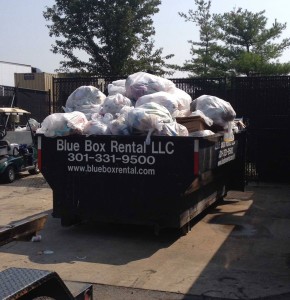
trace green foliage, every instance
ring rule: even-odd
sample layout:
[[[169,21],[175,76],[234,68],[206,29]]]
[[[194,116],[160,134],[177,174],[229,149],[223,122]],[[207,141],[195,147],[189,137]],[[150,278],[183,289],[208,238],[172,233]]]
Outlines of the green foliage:
[[[124,76],[137,71],[146,71],[149,69],[161,75],[167,72],[163,70],[166,65],[165,60],[173,55],[162,57],[162,48],[153,51],[154,42],[151,38],[155,33],[151,16],[159,11],[160,0],[76,0],[55,0],[55,5],[46,8],[46,10],[43,14],[45,19],[51,23],[47,26],[49,29],[49,35],[56,38],[55,43],[52,47],[52,52],[61,54],[66,60],[60,62],[61,67],[58,71],[87,73],[105,76]],[[87,57],[83,60],[79,57]]]
[[[263,74],[268,75],[284,75],[290,73],[289,63],[282,64],[277,60],[290,45],[290,38],[286,38],[279,42],[275,41],[282,36],[281,35],[286,28],[286,24],[282,24],[275,21],[270,28],[266,28],[267,22],[264,11],[253,13],[241,8],[222,14],[210,14],[211,1],[199,0],[194,0],[197,7],[196,11],[189,10],[189,15],[181,14],[186,20],[194,23],[199,27],[200,37],[200,42],[196,42],[188,41],[192,44],[191,53],[193,57],[191,61],[186,61],[181,68],[186,69],[199,76],[214,76]],[[197,45],[197,48],[192,47]]]
[[[239,55],[239,58],[235,60],[232,64],[233,68],[235,71],[234,75],[237,74],[246,74],[247,76],[252,75],[286,75],[290,73],[290,63],[267,62],[258,54],[253,53],[249,52],[244,52]]]
[[[204,76],[211,76],[213,72],[215,72],[215,67],[219,62],[218,52],[219,47],[216,41],[219,34],[217,26],[213,23],[212,17],[210,13],[211,1],[207,2],[203,0],[195,0],[195,4],[197,5],[198,9],[195,11],[189,10],[188,14],[182,13],[180,11],[179,15],[184,18],[186,22],[191,22],[195,23],[199,26],[200,30],[200,41],[196,42],[191,40],[187,41],[191,44],[191,48],[190,52],[192,56],[191,60],[185,62],[185,63],[181,69],[189,72],[193,75]]]
[[[286,24],[282,24],[275,21],[270,28],[266,28],[267,23],[267,19],[264,15],[265,11],[254,13],[239,8],[239,9],[220,15],[215,15],[214,19],[220,30],[220,39],[229,50],[228,56],[231,61],[231,69],[235,70],[235,74],[238,75],[242,74],[249,75],[253,73],[265,74],[269,75],[270,69],[273,75],[281,75],[289,72],[290,70],[287,71],[287,64],[281,64],[274,60],[281,56],[284,50],[290,46],[290,38],[283,39],[280,43],[273,41],[281,36],[282,32],[286,29]]]

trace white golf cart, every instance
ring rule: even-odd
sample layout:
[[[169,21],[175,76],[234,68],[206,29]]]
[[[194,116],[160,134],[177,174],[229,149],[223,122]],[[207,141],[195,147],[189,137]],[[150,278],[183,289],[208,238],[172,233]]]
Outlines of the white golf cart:
[[[6,182],[11,183],[16,179],[16,175],[22,172],[28,171],[31,174],[38,174],[39,172],[37,161],[37,150],[35,142],[35,133],[32,129],[29,119],[30,112],[19,108],[9,107],[0,107],[0,178]],[[20,122],[25,122],[24,128],[18,125],[22,123]]]

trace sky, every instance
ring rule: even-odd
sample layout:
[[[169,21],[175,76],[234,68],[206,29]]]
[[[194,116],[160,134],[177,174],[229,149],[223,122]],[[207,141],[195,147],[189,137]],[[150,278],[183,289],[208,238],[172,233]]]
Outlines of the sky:
[[[46,26],[48,24],[43,15],[46,6],[50,7],[56,2],[53,0],[0,0],[0,61],[24,64],[30,65],[39,69],[43,72],[54,73],[55,69],[60,67],[59,62],[64,59],[62,56],[51,52],[51,46],[54,42],[54,38],[49,36],[49,32]],[[162,4],[159,6],[160,12],[153,16],[154,25],[156,33],[154,37],[156,48],[163,48],[163,55],[172,54],[176,55],[167,63],[178,64],[182,64],[187,60],[191,58],[189,40],[199,41],[199,29],[193,22],[185,22],[185,19],[179,16],[178,12],[182,12],[187,14],[190,9],[195,10],[196,8],[194,0],[161,0]],[[283,33],[282,38],[290,37],[290,0],[211,0],[211,13],[222,13],[231,11],[234,7],[246,9],[252,12],[258,12],[264,10],[269,23],[268,28],[276,20],[281,23],[287,23],[287,28]],[[279,62],[290,61],[290,48],[284,52]],[[183,73],[174,73],[174,77],[185,77]]]

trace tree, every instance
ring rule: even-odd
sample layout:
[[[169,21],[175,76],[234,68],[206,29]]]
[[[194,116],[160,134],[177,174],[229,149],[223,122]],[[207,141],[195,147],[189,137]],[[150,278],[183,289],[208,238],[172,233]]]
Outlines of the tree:
[[[290,71],[290,63],[279,63],[278,58],[282,55],[283,51],[290,46],[290,38],[283,39],[281,42],[275,42],[286,28],[286,23],[282,24],[275,21],[270,28],[266,28],[267,23],[267,19],[264,15],[265,11],[254,13],[248,11],[241,8],[235,9],[228,13],[220,14],[210,14],[211,1],[199,0],[194,0],[197,7],[195,11],[189,10],[188,14],[179,13],[186,21],[190,21],[196,24],[199,28],[200,38],[200,42],[188,41],[192,45],[191,49],[192,59],[186,62],[178,69],[188,71],[199,76],[214,76],[263,74],[268,75],[277,75],[288,74]]]
[[[65,60],[60,62],[61,67],[59,71],[67,71],[82,72],[104,76],[124,76],[139,71],[146,71],[149,69],[155,73],[161,75],[166,73],[163,69],[166,65],[165,60],[171,58],[173,54],[162,57],[162,48],[153,51],[154,40],[151,38],[155,33],[151,16],[159,11],[160,0],[59,0],[55,0],[56,4],[49,8],[47,7],[43,14],[45,19],[52,22],[47,26],[49,29],[49,36],[56,36],[55,45],[51,45],[53,53],[58,53],[64,56]],[[80,59],[80,52],[86,53],[87,60]]]
[[[248,75],[252,73],[257,73],[261,74],[268,73],[271,69],[272,75],[285,74],[290,73],[289,63],[281,64],[277,60],[282,54],[284,50],[290,46],[290,38],[286,38],[279,42],[275,42],[286,28],[286,23],[282,24],[275,21],[270,28],[266,28],[267,22],[267,18],[264,16],[265,10],[255,13],[250,12],[239,7],[238,9],[222,15],[215,15],[214,20],[220,31],[220,39],[228,50],[226,55],[230,68],[235,75],[243,74]]]
[[[205,0],[195,0],[195,4],[197,5],[197,10],[189,10],[187,14],[180,12],[179,11],[179,15],[184,18],[186,22],[192,22],[199,26],[200,41],[196,42],[191,40],[187,41],[191,44],[190,53],[192,55],[192,59],[185,62],[182,68],[178,68],[183,71],[187,71],[191,73],[191,75],[204,76],[217,76],[221,74],[218,67],[219,63],[219,54],[222,48],[217,44],[217,40],[219,36],[219,32],[217,26],[213,21],[212,16],[210,13],[211,1],[206,2]]]

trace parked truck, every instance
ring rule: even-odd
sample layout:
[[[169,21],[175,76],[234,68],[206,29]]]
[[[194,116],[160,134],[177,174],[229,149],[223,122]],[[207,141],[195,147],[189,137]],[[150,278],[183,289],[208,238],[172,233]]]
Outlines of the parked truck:
[[[97,221],[114,223],[139,224],[152,226],[157,234],[161,228],[178,228],[186,231],[191,220],[207,207],[225,195],[229,189],[244,190],[244,176],[246,132],[242,131],[235,135],[235,141],[225,142],[221,133],[206,137],[152,136],[150,142],[146,143],[144,136],[125,136],[103,135],[95,136],[75,135],[50,138],[42,134],[38,134],[38,165],[44,177],[52,189],[53,193],[53,217],[60,218],[62,226],[68,226],[81,221]]]

